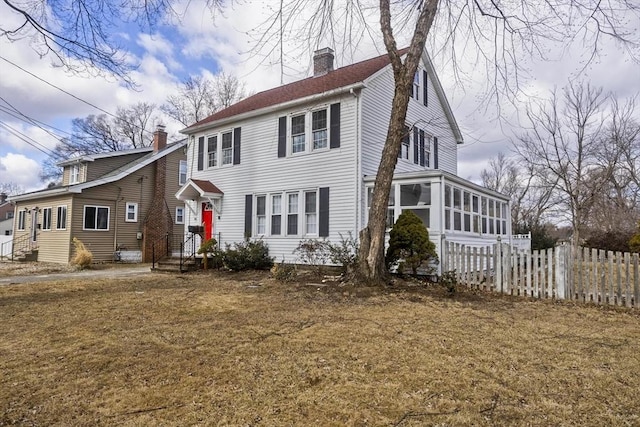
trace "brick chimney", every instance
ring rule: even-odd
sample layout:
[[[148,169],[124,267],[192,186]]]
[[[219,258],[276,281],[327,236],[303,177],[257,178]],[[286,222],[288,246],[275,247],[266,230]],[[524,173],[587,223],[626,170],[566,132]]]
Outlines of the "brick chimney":
[[[154,153],[155,152],[159,151],[166,147],[167,143],[167,134],[165,131],[165,125],[158,124],[154,133],[153,144]]]
[[[331,48],[325,47],[327,48],[320,49],[314,52],[314,77],[321,76],[333,71],[334,67],[334,52]]]

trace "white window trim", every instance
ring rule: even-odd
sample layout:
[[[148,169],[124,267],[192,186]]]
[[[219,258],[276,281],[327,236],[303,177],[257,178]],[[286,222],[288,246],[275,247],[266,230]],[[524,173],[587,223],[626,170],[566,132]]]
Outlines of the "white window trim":
[[[179,163],[178,180],[178,184],[181,186],[185,184],[187,180],[188,170],[188,165],[186,160],[180,160]],[[182,179],[183,173],[182,175],[183,165],[184,167],[184,180]]]
[[[267,204],[268,230],[269,236],[281,237],[286,235],[283,231],[283,220],[286,216],[284,210],[283,202],[285,199],[283,193],[271,193],[267,195],[268,199]],[[276,214],[280,216],[280,233],[276,234],[273,233],[272,225],[273,223],[273,218]],[[273,200],[274,196],[280,196],[280,212],[278,213],[274,212],[273,205]]]
[[[19,210],[18,212],[18,216],[17,220],[18,220],[17,226],[17,230],[20,231],[25,231],[26,229],[26,211],[24,210]]]
[[[42,209],[42,231],[51,231],[52,229],[52,216],[53,210],[52,212],[52,207],[45,207],[43,208]],[[47,224],[46,224],[45,220],[47,219],[45,213],[47,211],[49,211],[48,220],[49,221],[48,228],[45,228]]]
[[[269,233],[269,226],[267,221],[270,217],[269,212],[269,205],[270,195],[262,193],[254,195],[254,210],[253,215],[254,221],[253,231],[256,236],[267,236]],[[259,216],[264,217],[264,231],[259,233],[258,226],[258,197],[264,197],[265,202],[264,214]]]
[[[125,222],[129,222],[133,223],[138,222],[138,203],[134,202],[127,202],[125,206]],[[129,207],[133,207],[134,209],[133,214],[134,212],[134,217],[133,219],[129,219]]]
[[[329,105],[322,105],[322,106],[308,110],[294,112],[289,114],[287,118],[287,156],[297,156],[309,154],[316,152],[320,152],[329,151],[331,146],[331,109]],[[327,136],[326,147],[314,149],[313,146],[313,113],[324,110],[326,111],[326,128]],[[292,118],[305,115],[305,149],[302,151],[294,153],[293,150],[293,145]]]
[[[68,208],[67,210],[67,205],[58,205],[56,211],[56,230],[66,230],[67,216]],[[65,213],[65,218],[64,227],[60,228],[59,227],[60,210],[62,207]]]
[[[183,206],[177,206],[175,210],[175,224],[184,224],[185,222],[185,207]],[[182,211],[182,221],[179,221],[178,218],[179,218],[178,211]]]
[[[303,205],[301,209],[304,221],[303,227],[303,235],[307,237],[318,237],[319,233],[319,192],[317,188],[313,190],[308,190],[302,191],[302,197]],[[314,214],[316,219],[315,224],[316,231],[312,233],[307,232],[308,228],[306,205],[306,197],[307,193],[315,193],[315,210]]]
[[[70,166],[69,171],[69,184],[76,184],[80,182],[80,165],[78,164],[74,164]]]
[[[82,223],[83,227],[83,231],[92,231],[105,232],[109,231],[110,227],[110,207],[106,206],[92,205],[83,205],[83,221]],[[97,220],[98,216],[97,215],[98,209],[107,209],[107,229],[91,228],[85,228],[86,210],[88,208],[96,208],[96,227],[97,225]]]
[[[205,163],[205,169],[211,169],[224,168],[234,166],[233,161],[235,153],[235,135],[234,128],[230,128],[206,135],[205,136],[205,146],[206,150]],[[223,135],[228,133],[231,134],[231,162],[223,165],[222,135]],[[210,138],[216,136],[216,164],[213,166],[209,166],[209,145],[208,143]]]

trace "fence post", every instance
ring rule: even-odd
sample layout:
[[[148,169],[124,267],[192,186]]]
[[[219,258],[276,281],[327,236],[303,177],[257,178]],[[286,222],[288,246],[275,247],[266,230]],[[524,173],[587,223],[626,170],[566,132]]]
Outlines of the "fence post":
[[[502,264],[502,254],[501,239],[498,235],[497,242],[494,246],[494,261],[495,272],[494,274],[496,291],[503,292]]]
[[[566,246],[557,246],[554,248],[555,262],[555,273],[556,295],[557,299],[565,299],[566,291],[566,272],[567,274],[566,268],[565,257]]]

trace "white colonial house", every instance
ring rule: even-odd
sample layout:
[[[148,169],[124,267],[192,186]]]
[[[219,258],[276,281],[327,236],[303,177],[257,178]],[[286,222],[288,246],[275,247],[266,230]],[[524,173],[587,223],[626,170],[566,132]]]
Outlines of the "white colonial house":
[[[313,77],[255,94],[183,130],[189,141],[187,157],[189,179],[175,196],[186,203],[186,224],[193,226],[203,226],[206,237],[215,237],[223,244],[243,241],[246,236],[264,239],[276,260],[295,262],[294,250],[303,238],[324,238],[336,243],[350,232],[355,236],[367,221],[368,205],[387,130],[394,88],[392,71],[388,57],[384,55],[333,70],[333,50],[326,48],[315,52]],[[389,220],[390,227],[403,210],[412,210],[424,221],[437,248],[441,250],[443,239],[478,246],[494,243],[500,235],[504,243],[512,239],[508,198],[459,177],[457,173],[457,149],[463,138],[430,60],[425,51],[415,78],[406,120],[407,131],[397,165],[389,201]]]

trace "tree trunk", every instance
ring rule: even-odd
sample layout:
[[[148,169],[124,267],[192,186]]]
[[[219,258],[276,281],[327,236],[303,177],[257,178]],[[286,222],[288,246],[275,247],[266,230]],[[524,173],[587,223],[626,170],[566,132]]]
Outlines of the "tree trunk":
[[[388,197],[405,127],[405,122],[409,99],[410,88],[424,49],[427,35],[436,13],[438,0],[426,0],[422,5],[411,43],[403,63],[398,51],[391,26],[391,19],[389,0],[380,0],[380,22],[386,48],[390,59],[394,74],[395,88],[388,130],[374,185],[372,201],[370,206],[368,224],[360,233],[360,242],[356,275],[357,280],[372,285],[384,283],[387,272],[384,257],[384,251]]]

